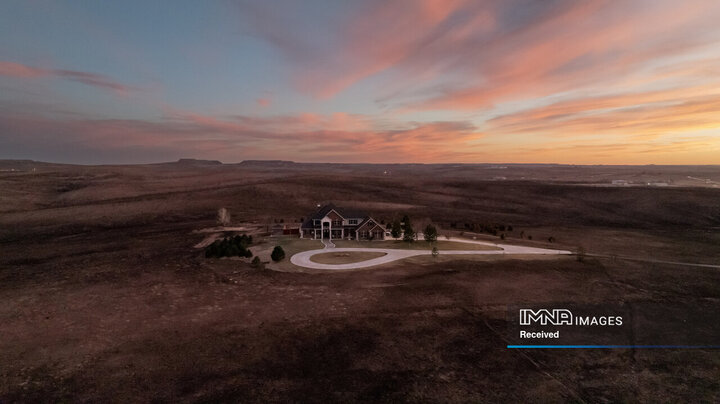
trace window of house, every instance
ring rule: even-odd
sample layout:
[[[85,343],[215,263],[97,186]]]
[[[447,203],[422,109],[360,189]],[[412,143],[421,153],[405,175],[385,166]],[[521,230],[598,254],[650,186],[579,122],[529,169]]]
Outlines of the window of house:
[[[332,225],[334,226],[338,226],[338,227],[342,225],[342,221],[340,220],[333,220]]]
[[[313,225],[316,226],[318,226],[320,224],[320,220],[318,219],[314,219],[313,221]]]
[[[358,224],[358,220],[356,219],[349,219],[348,223],[351,225],[356,225]]]

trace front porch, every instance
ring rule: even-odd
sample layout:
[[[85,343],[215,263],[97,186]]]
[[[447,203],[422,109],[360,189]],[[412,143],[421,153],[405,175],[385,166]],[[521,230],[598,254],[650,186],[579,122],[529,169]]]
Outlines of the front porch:
[[[313,239],[355,239],[356,234],[355,230],[342,228],[338,229],[337,228],[333,229],[331,225],[327,226],[322,225],[324,227],[311,230],[311,234]]]

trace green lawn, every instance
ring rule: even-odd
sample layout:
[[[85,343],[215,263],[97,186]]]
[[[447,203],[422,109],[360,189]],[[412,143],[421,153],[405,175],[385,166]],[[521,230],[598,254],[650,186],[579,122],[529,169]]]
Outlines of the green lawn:
[[[318,240],[306,239],[301,239],[296,236],[280,236],[278,237],[267,237],[252,245],[251,249],[255,255],[259,256],[263,262],[267,262],[268,267],[274,269],[283,271],[296,270],[299,268],[290,263],[290,257],[299,252],[316,249],[321,249],[325,246]],[[279,262],[275,262],[271,261],[270,254],[274,247],[280,245],[285,252],[285,258]]]
[[[296,236],[280,236],[282,237],[267,238],[267,242],[273,246],[278,245],[284,249],[287,257],[289,257],[296,253],[314,249],[321,249],[325,247],[319,240],[305,239],[301,239]]]
[[[398,240],[357,241],[341,240],[333,240],[336,247],[349,248],[358,247],[369,248],[385,248],[402,249],[425,250],[431,250],[435,245],[440,251],[445,250],[500,250],[500,248],[476,244],[455,242],[444,240],[439,240],[433,243],[429,243],[423,240],[411,242],[406,242]]]
[[[381,257],[388,254],[381,252],[329,252],[313,255],[310,259],[311,261],[322,264],[344,264],[360,262],[375,258]]]
[[[268,267],[274,269],[284,271],[292,271],[300,268],[290,264],[290,257],[299,252],[316,249],[321,249],[325,246],[319,240],[305,239],[301,239],[296,236],[264,237],[252,246],[251,245],[254,254],[260,257],[264,262],[268,262]],[[496,247],[467,243],[463,243],[444,240],[439,240],[434,243],[430,243],[420,240],[409,243],[397,240],[360,241],[333,240],[337,247],[346,248],[387,248],[398,249],[431,250],[434,245],[441,251],[446,250],[500,250]],[[284,249],[286,255],[285,259],[277,263],[270,260],[270,253],[277,244]]]

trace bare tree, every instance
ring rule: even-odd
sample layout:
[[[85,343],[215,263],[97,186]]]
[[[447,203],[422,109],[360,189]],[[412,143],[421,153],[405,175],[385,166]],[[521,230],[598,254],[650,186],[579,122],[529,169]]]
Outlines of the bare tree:
[[[231,221],[231,217],[229,211],[225,208],[220,208],[218,211],[217,216],[217,220],[219,224],[223,226],[227,226],[229,225]]]

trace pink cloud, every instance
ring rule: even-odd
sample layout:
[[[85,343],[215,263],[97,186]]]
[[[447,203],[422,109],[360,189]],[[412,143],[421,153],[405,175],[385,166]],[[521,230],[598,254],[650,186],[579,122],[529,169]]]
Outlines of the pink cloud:
[[[376,100],[396,108],[428,110],[473,110],[491,107],[501,102],[537,98],[582,88],[602,82],[619,87],[629,72],[656,66],[662,61],[683,56],[717,40],[717,17],[720,13],[720,6],[703,0],[642,2],[617,2],[601,0],[522,3],[511,0],[501,2],[449,1],[377,1],[363,3],[343,18],[328,22],[327,30],[333,34],[323,41],[303,40],[302,29],[285,19],[258,6],[254,15],[259,34],[282,50],[292,69],[291,75],[298,89],[319,98],[329,98],[370,77],[376,77],[384,83]]]
[[[345,114],[316,115],[308,114],[268,117],[218,117],[183,111],[167,111],[165,119],[157,121],[125,119],[81,119],[47,118],[40,113],[30,116],[0,115],[0,145],[6,145],[6,150],[11,150],[17,139],[24,139],[22,143],[40,150],[48,149],[72,154],[96,150],[112,155],[114,149],[120,157],[124,150],[155,151],[164,156],[173,152],[183,156],[196,156],[235,161],[244,159],[277,158],[305,161],[346,161],[367,162],[428,161],[442,156],[451,159],[464,144],[470,144],[484,136],[469,122],[400,122],[377,124],[372,118]]]
[[[487,43],[476,53],[481,59],[469,73],[483,80],[471,80],[462,86],[448,87],[437,95],[412,104],[418,109],[469,110],[488,107],[503,101],[540,97],[580,88],[599,80],[613,84],[634,70],[666,58],[693,51],[703,40],[695,39],[713,24],[708,17],[707,2],[664,3],[652,8],[638,7],[619,7],[619,3],[592,0],[585,2],[575,2],[560,12],[525,26],[520,30],[499,37]],[[469,65],[470,60],[463,59],[462,63]],[[637,24],[638,19],[643,21],[642,25]]]
[[[329,98],[361,80],[396,66],[433,41],[438,32],[447,30],[443,26],[451,16],[474,2],[466,0],[405,0],[389,2],[377,0],[360,3],[354,13],[336,21],[327,21],[327,29],[334,33],[320,41],[302,40],[307,36],[301,33],[309,27],[301,26],[283,11],[256,5],[246,5],[243,15],[252,15],[250,23],[254,25],[256,32],[283,52],[296,69],[292,79],[298,88],[319,98]],[[487,11],[481,11],[473,21],[463,20],[455,23],[452,31],[461,36],[474,21],[492,24],[492,15]]]
[[[716,117],[720,110],[720,94],[713,96],[698,95],[685,101],[662,102],[675,96],[671,92],[667,94],[632,95],[636,98],[658,103],[657,108],[617,109],[585,115],[589,104],[574,105],[569,101],[548,107],[507,116],[488,122],[487,133],[467,121],[426,122],[403,121],[379,122],[371,117],[346,114],[303,114],[265,117],[249,116],[218,117],[184,111],[168,111],[161,120],[46,118],[41,111],[25,116],[0,112],[0,149],[17,157],[29,148],[35,153],[44,153],[56,161],[82,161],[104,155],[105,162],[157,161],[189,156],[217,159],[230,162],[246,159],[286,159],[300,161],[372,162],[420,162],[557,161],[577,163],[615,162],[640,163],[670,161],[674,163],[716,163],[720,145],[715,137],[700,134],[678,138],[666,137],[679,131],[718,128]],[[514,141],[514,136],[521,136],[529,131],[549,135],[543,142]],[[553,126],[562,119],[566,133],[556,133]],[[599,104],[613,107],[616,101],[608,97]],[[601,135],[588,139],[582,137],[588,132]],[[558,142],[552,140],[563,134],[570,136]],[[629,130],[637,136],[629,137],[622,135]]]
[[[43,69],[39,69],[16,63],[10,62],[0,61],[0,75],[23,78],[29,78],[46,76],[51,75],[51,72]]]
[[[267,97],[262,97],[264,98],[260,98],[256,99],[256,104],[261,107],[266,107],[270,106],[272,101],[271,99]]]
[[[98,74],[78,71],[58,69],[47,69],[37,68],[13,62],[0,61],[0,75],[19,78],[29,78],[52,77],[62,78],[68,80],[103,89],[111,90],[119,94],[126,94],[133,88],[114,81],[108,77]]]
[[[678,152],[684,153],[685,163],[695,164],[700,155],[715,150],[720,157],[720,142],[713,133],[720,129],[720,88],[713,90],[701,86],[693,88],[678,88],[666,90],[616,94],[596,97],[571,99],[499,116],[486,122],[484,129],[498,139],[507,139],[510,143],[514,139],[536,144],[531,150],[537,150],[539,154],[547,152],[550,143],[558,150],[569,145],[576,147],[577,157],[583,156],[587,158],[603,151],[602,145],[610,143],[627,145],[623,149],[628,162],[633,162],[633,157],[629,155],[631,150],[638,153],[655,154],[669,152],[668,144],[674,144]],[[703,162],[718,163],[717,157]],[[680,151],[680,145],[687,145],[686,149]],[[674,160],[675,165],[683,160]],[[578,148],[583,143],[586,148]],[[610,162],[623,162],[619,159]],[[646,162],[653,157],[648,156]],[[704,150],[699,149],[704,144]]]

